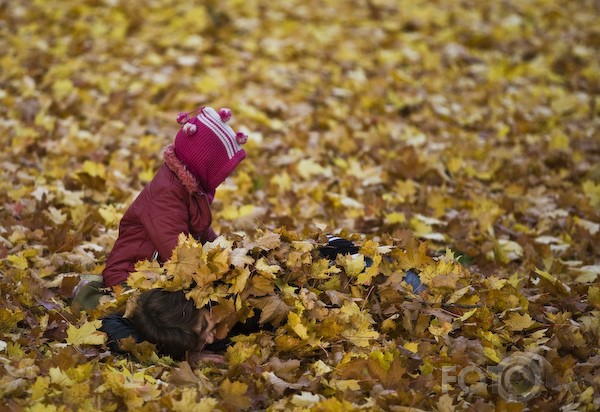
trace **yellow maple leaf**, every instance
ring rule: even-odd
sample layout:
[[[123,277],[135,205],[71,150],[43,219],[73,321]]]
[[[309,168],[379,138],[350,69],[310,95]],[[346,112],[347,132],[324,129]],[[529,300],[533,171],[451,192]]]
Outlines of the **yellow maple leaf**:
[[[501,359],[497,351],[492,347],[484,347],[483,350],[484,355],[489,359],[496,363],[500,363]]]
[[[552,132],[549,144],[549,150],[568,150],[570,145],[570,140],[568,135],[558,128],[554,128]]]
[[[66,342],[71,345],[75,346],[86,345],[100,345],[106,343],[106,334],[102,333],[97,330],[102,324],[102,320],[97,320],[93,321],[87,321],[79,328],[72,324],[70,324],[67,330],[67,335]]]
[[[356,379],[343,379],[345,380],[337,379],[333,379],[328,383],[334,388],[335,388],[340,391],[344,391],[348,390],[353,391],[360,391],[360,385],[358,380]]]
[[[55,208],[56,207],[49,207],[48,209],[44,211],[44,213],[51,221],[57,225],[59,225],[65,222],[67,218],[67,215],[60,210]]]
[[[389,225],[392,225],[406,222],[406,218],[404,213],[398,212],[390,212],[392,213],[385,214],[385,223]]]
[[[52,86],[53,93],[57,100],[63,100],[74,90],[74,86],[70,79],[61,79],[54,82]]]
[[[459,319],[459,320],[464,322],[466,320],[473,316],[477,310],[477,308],[473,309],[464,313]]]
[[[405,348],[414,353],[418,353],[419,343],[420,342],[407,342],[402,346]]]
[[[357,278],[357,283],[362,284],[366,284],[366,285],[370,284],[372,278],[379,274],[379,265],[382,260],[382,255],[377,255],[373,257],[373,262],[371,266],[359,274]]]
[[[156,261],[140,261],[135,264],[135,272],[132,272],[127,279],[127,285],[133,288],[138,288],[144,290],[150,289],[160,282],[161,278],[164,277],[164,268]]]
[[[410,238],[407,243],[404,253],[399,252],[397,256],[402,269],[406,270],[409,269],[420,269],[425,267],[433,261],[427,254],[427,243],[423,242],[418,242],[415,238]]]
[[[219,392],[223,400],[228,404],[232,405],[238,409],[247,409],[252,403],[251,399],[245,394],[248,392],[248,385],[245,383],[237,381],[230,381],[227,377],[222,383]]]
[[[330,397],[313,404],[310,410],[317,412],[343,412],[355,410],[355,406],[351,403],[345,400],[339,400],[335,397]],[[327,384],[333,388],[341,389],[343,384],[336,384],[335,380]],[[360,390],[360,385],[358,385],[358,381],[353,380],[353,386],[358,386]],[[343,385],[346,389],[350,388],[348,384]]]
[[[432,225],[429,224],[422,220],[417,218],[418,217],[413,217],[410,221],[410,226],[413,230],[416,236],[421,237],[433,233],[433,229]]]
[[[291,401],[293,405],[302,408],[306,408],[310,407],[316,403],[320,401],[321,397],[317,394],[315,394],[308,392],[302,391],[301,394],[297,394],[293,395]]]
[[[597,309],[600,309],[600,286],[593,286],[588,289],[588,302]]]
[[[507,279],[501,279],[496,276],[491,276],[484,279],[483,283],[492,290],[498,290],[502,289],[507,282],[508,282]]]
[[[247,267],[242,267],[244,268],[239,268],[235,269],[234,274],[235,272],[235,277],[228,282],[231,284],[229,291],[231,293],[239,293],[243,291],[246,286],[248,280],[251,273]]]
[[[456,289],[458,281],[465,276],[461,266],[456,262],[446,258],[440,258],[439,260],[425,267],[419,275],[422,282],[427,285],[434,287],[452,289],[452,290]]]
[[[307,253],[313,250],[314,246],[313,244],[307,241],[292,241],[291,246],[295,249],[303,253]]]
[[[284,172],[273,176],[270,181],[271,185],[275,185],[278,186],[280,194],[281,193],[286,192],[292,189],[292,180],[290,176],[287,172]]]
[[[311,368],[315,373],[315,375],[319,377],[324,375],[332,371],[333,369],[324,362],[321,360],[319,360],[312,364]]]
[[[577,225],[582,227],[588,231],[591,235],[594,235],[600,232],[600,224],[595,222],[574,216],[574,221]]]
[[[525,313],[523,316],[515,312],[511,312],[509,316],[504,322],[508,329],[512,331],[521,331],[528,328],[532,327],[535,323],[529,314]]]
[[[261,249],[266,251],[274,249],[281,245],[281,234],[268,231],[263,233],[252,242],[252,247],[257,247]]]
[[[576,281],[582,283],[591,283],[595,282],[600,275],[600,265],[587,265],[579,268],[573,269],[573,272],[577,274]]]
[[[357,277],[364,270],[365,266],[365,260],[363,255],[354,256],[350,255],[338,255],[336,262],[345,269],[348,276]]]
[[[486,257],[491,260],[497,260],[503,263],[507,263],[522,258],[524,251],[522,246],[516,242],[511,240],[505,239],[499,239],[494,241],[494,249],[487,253]]]
[[[304,179],[308,179],[314,176],[331,176],[331,169],[322,166],[312,159],[303,159],[298,162],[296,168],[298,175]]]
[[[172,398],[172,405],[174,410],[185,412],[212,412],[218,409],[218,403],[217,399],[210,397],[201,397],[198,402],[198,389],[191,387],[181,388],[181,399],[179,400]]]
[[[450,296],[447,301],[448,304],[456,303],[457,302],[470,292],[473,292],[473,289],[471,285],[469,285],[455,291]]]
[[[259,352],[259,347],[255,344],[251,344],[247,342],[237,342],[233,345],[228,347],[226,355],[227,360],[230,365],[236,365],[241,364],[247,360],[251,357]]]
[[[50,379],[51,383],[52,383],[61,387],[66,387],[71,386],[75,383],[68,375],[66,372],[57,367],[53,367],[49,369],[48,375]]]
[[[18,269],[24,270],[28,268],[28,262],[26,258],[24,256],[20,255],[9,255],[8,254],[7,259],[11,264],[14,267]]]
[[[203,281],[203,276],[194,276],[201,268],[206,267],[207,257],[200,245],[194,241],[190,241],[182,234],[180,234],[178,244],[173,251],[171,258],[163,266],[168,274],[176,278],[180,278],[184,281],[191,281],[192,277],[197,281]]]
[[[212,272],[216,274],[225,274],[229,269],[229,258],[230,248],[225,249],[218,247],[207,253],[206,262]]]
[[[123,215],[113,204],[109,204],[98,209],[98,212],[103,219],[106,225],[109,227],[113,226],[119,223]]]
[[[277,265],[269,265],[266,259],[263,257],[256,261],[255,265],[255,269],[263,276],[269,279],[274,279],[276,278],[275,274],[281,271],[283,269]]]
[[[435,317],[431,322],[428,328],[432,335],[437,338],[446,336],[450,332],[452,331],[452,323],[444,321],[440,323],[440,321]]]
[[[106,168],[104,164],[88,160],[85,160],[82,166],[82,171],[93,177],[98,177],[103,179],[106,178]]]
[[[228,291],[226,287],[222,286],[217,287],[213,287],[208,285],[204,285],[203,287],[196,287],[192,289],[186,293],[186,298],[194,300],[195,306],[198,308],[202,308],[211,301],[216,301],[220,298],[228,296]]]
[[[301,339],[306,340],[308,339],[307,327],[303,325],[300,318],[297,313],[292,312],[288,312],[288,324],[291,328]]]
[[[30,386],[29,390],[31,394],[31,399],[34,401],[41,399],[45,396],[48,390],[48,386],[50,383],[50,376],[37,376],[35,382]]]
[[[339,321],[345,323],[346,327],[341,331],[341,335],[353,344],[359,347],[365,347],[369,346],[371,340],[379,338],[379,333],[372,328],[373,320],[370,314],[360,309],[356,302],[345,302],[340,311]]]
[[[552,284],[556,286],[561,290],[567,294],[571,292],[571,288],[563,282],[552,275],[546,271],[541,270],[535,267],[534,272],[539,275],[544,279],[548,281]]]
[[[242,218],[248,216],[252,215],[255,209],[255,206],[250,204],[251,205],[241,205],[243,206],[230,205],[223,209],[220,214],[220,217],[227,220],[234,220]]]
[[[365,348],[369,346],[371,341],[379,338],[379,332],[373,329],[368,325],[363,324],[357,329],[346,328],[342,332],[342,336],[352,343],[360,348]]]
[[[387,318],[382,322],[381,327],[381,331],[386,332],[396,330],[397,326],[395,319],[391,318]]]

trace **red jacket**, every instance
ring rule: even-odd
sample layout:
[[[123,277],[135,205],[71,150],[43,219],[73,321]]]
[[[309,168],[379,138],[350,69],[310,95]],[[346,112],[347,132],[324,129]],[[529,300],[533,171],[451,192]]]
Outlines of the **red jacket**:
[[[177,244],[179,233],[191,234],[202,242],[214,240],[217,236],[210,226],[212,218],[210,207],[213,195],[204,194],[197,181],[176,156],[172,145],[164,150],[164,163],[151,181],[142,191],[127,210],[120,222],[119,235],[109,256],[104,270],[102,274],[105,286],[110,287],[125,281],[134,268],[135,262],[146,259],[150,260],[155,252],[158,252],[159,262],[164,262],[170,258],[173,249]]]

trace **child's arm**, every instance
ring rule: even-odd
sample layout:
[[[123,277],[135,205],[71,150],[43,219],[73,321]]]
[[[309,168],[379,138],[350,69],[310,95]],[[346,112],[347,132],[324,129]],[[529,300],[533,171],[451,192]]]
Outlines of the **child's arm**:
[[[132,322],[128,319],[119,314],[113,314],[103,318],[102,319],[102,325],[98,330],[106,333],[108,338],[106,344],[112,352],[122,354],[127,354],[128,352],[121,349],[119,345],[119,341],[124,338],[131,337],[138,343],[142,341]]]
[[[202,193],[198,192],[193,194],[190,200],[189,215],[195,217],[189,221],[191,234],[202,243],[214,241],[217,237],[217,235],[210,225],[212,222],[212,214],[210,208],[210,204],[206,195]]]
[[[201,234],[199,239],[201,243],[211,242],[215,240],[218,236],[211,226],[208,229]]]

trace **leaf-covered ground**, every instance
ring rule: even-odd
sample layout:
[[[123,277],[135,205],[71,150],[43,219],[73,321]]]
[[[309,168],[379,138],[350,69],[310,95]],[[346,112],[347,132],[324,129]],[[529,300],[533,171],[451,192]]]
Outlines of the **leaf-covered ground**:
[[[573,410],[592,411],[600,409],[600,94],[600,5],[598,1],[344,0],[175,2],[171,0],[0,0],[0,361],[0,402],[3,410],[304,410],[327,411],[358,410]],[[139,267],[156,282],[173,282],[172,275],[193,276],[209,263],[223,307],[259,306],[277,329],[240,338],[225,356],[227,364],[174,362],[142,346],[136,360],[112,356],[103,345],[103,336],[94,332],[99,315],[116,304],[88,314],[71,307],[70,294],[80,273],[100,273],[115,239],[121,214],[161,163],[161,150],[176,134],[175,114],[205,104],[233,109],[235,124],[249,133],[248,158],[216,194],[214,227],[226,236],[203,251],[189,239],[179,248],[196,250],[190,271],[173,261],[168,274],[158,268]],[[339,260],[331,269],[314,253],[326,233],[340,233],[353,238],[379,266],[361,274],[362,262]],[[419,270],[428,290],[414,295],[400,274],[411,266]]]

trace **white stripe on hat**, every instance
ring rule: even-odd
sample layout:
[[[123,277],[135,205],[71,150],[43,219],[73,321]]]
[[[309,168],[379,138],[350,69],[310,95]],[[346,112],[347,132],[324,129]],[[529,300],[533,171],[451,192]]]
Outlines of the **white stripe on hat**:
[[[214,109],[210,107],[206,107],[203,111],[214,123],[218,127],[230,138],[230,142],[233,144],[234,152],[238,152],[242,149],[241,145],[237,141],[236,134],[230,126],[224,122],[222,120],[220,116]]]
[[[231,142],[226,133],[220,129],[217,125],[216,126],[208,116],[201,112],[197,117],[200,122],[206,126],[218,137],[225,148],[227,153],[228,159],[231,159],[235,153],[232,147]]]

